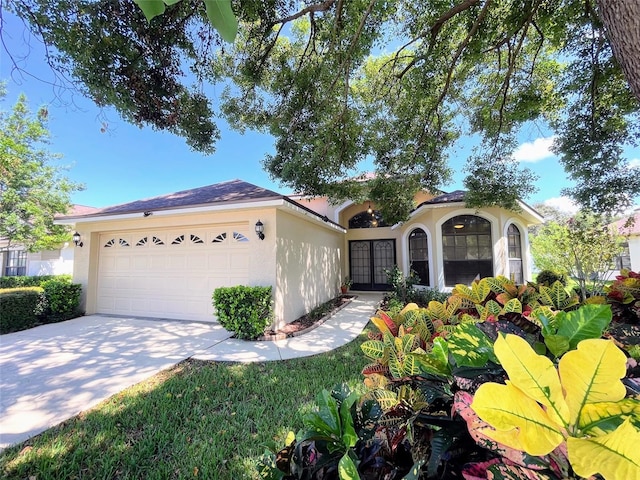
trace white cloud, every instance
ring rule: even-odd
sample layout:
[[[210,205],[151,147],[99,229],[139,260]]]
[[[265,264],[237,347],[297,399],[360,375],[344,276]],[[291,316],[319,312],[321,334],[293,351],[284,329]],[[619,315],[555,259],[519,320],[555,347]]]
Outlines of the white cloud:
[[[637,168],[640,169],[640,158],[635,158],[631,160],[630,161],[628,164],[629,169]]]
[[[543,137],[535,139],[533,142],[528,142],[521,145],[514,151],[513,156],[514,159],[521,162],[536,162],[555,155],[550,149],[554,141],[555,137],[551,136],[552,137]]]
[[[561,196],[548,199],[544,201],[544,205],[550,206],[558,209],[561,211],[573,214],[577,212],[579,208],[570,198],[565,196]]]

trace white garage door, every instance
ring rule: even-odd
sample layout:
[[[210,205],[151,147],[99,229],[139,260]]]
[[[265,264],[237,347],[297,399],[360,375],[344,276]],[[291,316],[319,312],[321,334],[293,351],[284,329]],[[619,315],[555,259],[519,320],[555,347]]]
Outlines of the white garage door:
[[[212,293],[216,287],[248,284],[248,249],[249,245],[248,224],[200,228],[186,228],[168,231],[115,232],[101,235],[98,275],[97,313],[209,321],[213,321]]]

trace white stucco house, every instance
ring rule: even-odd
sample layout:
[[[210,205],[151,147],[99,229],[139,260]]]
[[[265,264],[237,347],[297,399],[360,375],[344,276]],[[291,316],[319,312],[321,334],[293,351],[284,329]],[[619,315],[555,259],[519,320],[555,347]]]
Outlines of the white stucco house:
[[[407,274],[410,268],[418,272],[422,285],[445,290],[458,283],[469,283],[477,276],[505,275],[521,282],[530,278],[532,262],[529,256],[527,226],[542,222],[542,217],[524,203],[518,214],[499,208],[469,209],[464,206],[464,192],[436,195],[421,193],[416,196],[416,206],[407,222],[387,226],[372,203],[332,205],[324,198],[285,196],[240,180],[221,183],[58,218],[57,222],[70,226],[80,234],[82,246],[75,247],[73,280],[84,286],[84,308],[88,314],[95,313],[213,321],[212,292],[217,287],[243,284],[273,286],[276,327],[294,320],[319,304],[336,296],[343,277],[350,276],[355,290],[382,290],[388,287],[384,270],[397,265]],[[256,230],[259,221],[263,230],[261,237]]]
[[[66,242],[56,249],[37,252],[29,252],[21,245],[12,244],[5,238],[0,237],[0,276],[37,276],[52,275],[73,274],[74,249],[72,242]],[[93,207],[74,205],[69,213],[71,215],[80,215],[96,211]]]
[[[623,247],[623,251],[616,259],[615,271],[613,272],[614,276],[619,274],[620,269],[625,268],[636,272],[640,272],[640,208],[637,208],[630,216],[626,216],[612,224],[619,234],[624,237]]]

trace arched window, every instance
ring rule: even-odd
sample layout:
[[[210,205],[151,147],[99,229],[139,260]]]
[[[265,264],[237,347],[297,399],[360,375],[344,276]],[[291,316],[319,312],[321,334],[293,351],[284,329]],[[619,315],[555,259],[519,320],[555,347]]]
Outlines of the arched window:
[[[349,229],[368,228],[387,227],[388,225],[384,220],[381,215],[378,211],[373,210],[371,213],[364,211],[359,213],[355,215],[350,219],[348,223]]]
[[[523,284],[524,282],[521,240],[521,235],[517,225],[511,224],[508,228],[507,234],[508,238],[508,246],[509,268],[510,276],[511,280],[518,284]]]
[[[489,221],[480,217],[472,215],[462,215],[451,218],[442,225],[443,255],[445,286],[454,286],[459,283],[470,285],[477,276],[481,278],[493,276],[493,263],[491,229],[491,225]]]
[[[409,247],[410,269],[416,272],[420,280],[419,285],[429,286],[429,266],[427,234],[421,228],[416,228],[408,235]]]

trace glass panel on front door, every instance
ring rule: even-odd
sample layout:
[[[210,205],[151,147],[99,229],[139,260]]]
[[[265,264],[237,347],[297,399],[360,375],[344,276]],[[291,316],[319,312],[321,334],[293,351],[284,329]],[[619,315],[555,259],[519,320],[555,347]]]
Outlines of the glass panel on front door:
[[[388,279],[385,270],[392,269],[396,262],[395,249],[395,240],[372,240],[350,241],[350,275],[353,282],[353,290],[385,290],[389,289]]]

